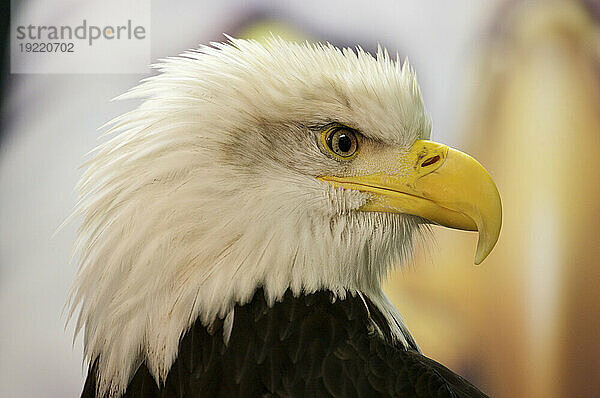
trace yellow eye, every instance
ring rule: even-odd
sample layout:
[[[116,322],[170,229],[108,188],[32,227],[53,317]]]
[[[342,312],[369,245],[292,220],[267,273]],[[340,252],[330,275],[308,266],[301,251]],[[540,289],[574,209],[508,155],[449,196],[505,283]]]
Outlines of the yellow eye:
[[[352,129],[342,126],[335,126],[325,130],[322,135],[322,141],[325,148],[337,157],[344,159],[350,159],[356,154],[358,147],[358,140],[357,133]]]

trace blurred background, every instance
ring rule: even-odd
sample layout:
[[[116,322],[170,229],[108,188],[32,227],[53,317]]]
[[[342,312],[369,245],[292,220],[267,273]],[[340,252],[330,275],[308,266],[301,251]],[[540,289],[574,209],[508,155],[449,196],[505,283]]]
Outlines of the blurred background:
[[[419,77],[425,102],[434,120],[432,138],[470,153],[485,165],[497,184],[503,200],[504,222],[498,245],[482,266],[472,267],[477,234],[434,228],[434,241],[418,247],[415,262],[391,274],[385,288],[425,354],[455,370],[493,397],[600,397],[600,167],[600,5],[599,1],[535,0],[527,1],[417,0],[356,2],[311,0],[299,1],[152,1],[151,41],[153,61],[214,40],[224,40],[222,33],[259,39],[270,32],[292,39],[329,42],[374,51],[378,44],[409,58]],[[145,75],[9,75],[4,56],[1,93],[0,162],[0,397],[79,397],[84,377],[81,339],[72,342],[72,325],[65,327],[64,301],[77,269],[68,259],[77,224],[70,224],[53,237],[56,229],[69,214],[76,198],[73,188],[79,176],[83,155],[98,144],[98,126],[135,106],[133,102],[108,102],[112,98],[136,84]],[[75,7],[86,7],[86,3],[66,0],[24,0],[17,3],[20,12],[52,12],[57,23]]]

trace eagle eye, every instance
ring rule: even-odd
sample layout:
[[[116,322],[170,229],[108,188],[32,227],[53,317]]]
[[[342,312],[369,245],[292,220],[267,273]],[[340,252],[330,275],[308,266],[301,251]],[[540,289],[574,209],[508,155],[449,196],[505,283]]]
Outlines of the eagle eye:
[[[335,125],[337,126],[330,127],[323,131],[322,136],[322,142],[326,149],[334,156],[346,160],[351,158],[356,154],[358,147],[358,137],[356,132],[348,127]]]

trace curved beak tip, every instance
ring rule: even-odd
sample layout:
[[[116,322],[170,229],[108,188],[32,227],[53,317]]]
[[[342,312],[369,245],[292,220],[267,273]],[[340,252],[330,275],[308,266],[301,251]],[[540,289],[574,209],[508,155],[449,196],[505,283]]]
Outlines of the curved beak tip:
[[[495,216],[488,218],[488,222],[479,228],[478,225],[479,237],[474,260],[474,265],[479,265],[486,259],[493,249],[498,241],[501,229],[502,218],[501,203],[499,195],[497,197],[497,202],[495,210]]]

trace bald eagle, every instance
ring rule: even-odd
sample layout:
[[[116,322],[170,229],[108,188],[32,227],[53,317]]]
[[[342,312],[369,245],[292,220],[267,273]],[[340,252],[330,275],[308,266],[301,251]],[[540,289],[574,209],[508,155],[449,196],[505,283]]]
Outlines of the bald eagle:
[[[410,261],[413,240],[431,223],[480,233],[474,262],[479,263],[489,254],[499,236],[502,208],[496,186],[484,168],[470,156],[430,140],[431,121],[424,108],[415,73],[408,64],[380,49],[375,57],[359,49],[339,49],[327,44],[293,44],[274,37],[264,43],[231,38],[225,43],[216,43],[164,60],[156,66],[159,72],[119,98],[142,98],[140,107],[112,121],[113,138],[96,148],[78,185],[81,196],[75,212],[82,220],[75,246],[81,267],[71,294],[71,313],[79,311],[75,335],[83,330],[85,356],[90,363],[82,397],[473,397],[486,396],[469,382],[422,354],[399,314],[380,288],[390,267]]]

